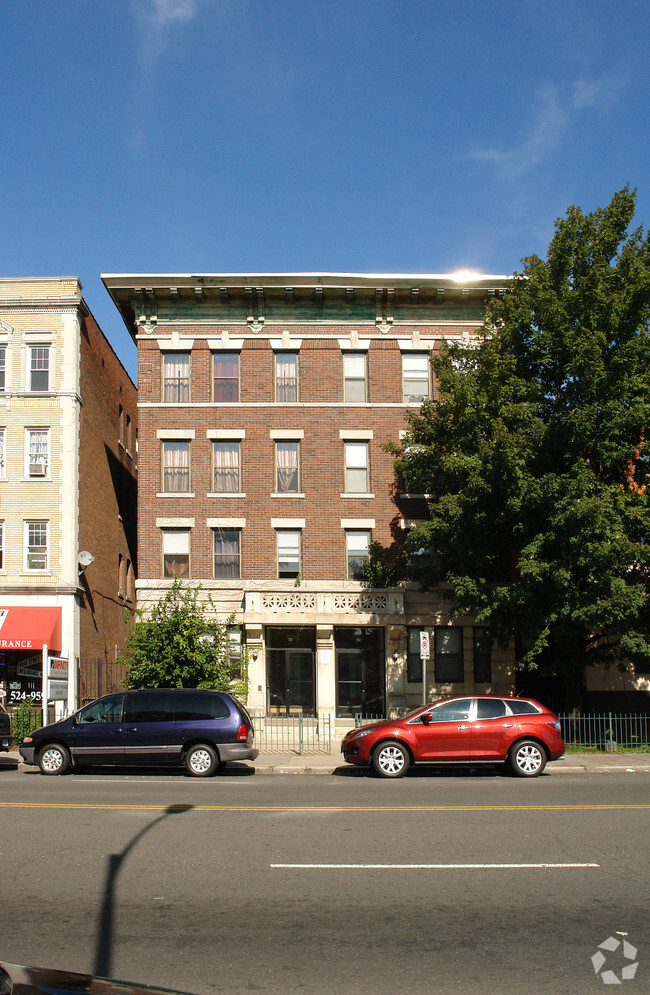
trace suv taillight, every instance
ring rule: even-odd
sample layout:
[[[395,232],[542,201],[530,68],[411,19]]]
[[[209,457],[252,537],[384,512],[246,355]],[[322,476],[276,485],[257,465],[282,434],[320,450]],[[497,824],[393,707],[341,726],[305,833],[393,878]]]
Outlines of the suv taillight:
[[[237,740],[245,742],[247,740],[248,732],[246,724],[242,723],[239,728],[237,734]]]

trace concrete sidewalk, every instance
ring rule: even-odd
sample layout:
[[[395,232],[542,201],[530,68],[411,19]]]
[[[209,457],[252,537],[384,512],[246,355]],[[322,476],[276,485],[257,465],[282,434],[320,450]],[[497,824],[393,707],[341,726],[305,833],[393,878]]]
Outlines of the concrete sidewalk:
[[[547,774],[588,773],[620,774],[625,773],[650,773],[650,754],[579,753],[567,755],[564,759],[549,763],[546,768]],[[261,753],[253,763],[257,773],[272,774],[331,774],[337,770],[353,771],[357,768],[344,762],[341,752],[334,748],[331,754],[305,752],[301,754],[289,752]],[[0,754],[0,766],[23,767],[22,760],[18,751]]]

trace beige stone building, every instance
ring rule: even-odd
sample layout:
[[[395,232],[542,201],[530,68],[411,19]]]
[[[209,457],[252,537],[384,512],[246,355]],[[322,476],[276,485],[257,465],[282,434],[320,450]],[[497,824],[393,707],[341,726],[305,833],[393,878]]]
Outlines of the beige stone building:
[[[0,688],[9,707],[26,698],[41,701],[43,659],[57,678],[47,692],[58,712],[76,707],[83,696],[92,697],[113,681],[114,662],[125,635],[124,608],[134,604],[136,478],[135,473],[136,389],[86,305],[78,278],[0,279]]]

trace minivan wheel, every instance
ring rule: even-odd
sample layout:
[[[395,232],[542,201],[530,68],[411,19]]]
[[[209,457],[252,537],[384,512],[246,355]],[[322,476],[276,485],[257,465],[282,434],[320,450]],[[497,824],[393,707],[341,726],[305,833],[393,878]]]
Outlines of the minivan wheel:
[[[64,773],[68,768],[70,764],[70,755],[66,747],[58,744],[51,744],[44,747],[38,754],[38,765],[42,774],[49,775],[58,775]]]
[[[216,752],[213,747],[207,744],[197,744],[188,750],[185,757],[185,766],[190,775],[200,777],[208,777],[215,773],[219,765],[219,760]]]
[[[394,778],[404,776],[410,764],[410,757],[406,748],[396,741],[391,741],[380,744],[373,753],[372,763],[375,770],[381,777]]]
[[[545,751],[538,743],[532,740],[523,740],[513,745],[509,752],[509,759],[512,770],[518,777],[532,777],[540,775],[545,768],[547,760]]]

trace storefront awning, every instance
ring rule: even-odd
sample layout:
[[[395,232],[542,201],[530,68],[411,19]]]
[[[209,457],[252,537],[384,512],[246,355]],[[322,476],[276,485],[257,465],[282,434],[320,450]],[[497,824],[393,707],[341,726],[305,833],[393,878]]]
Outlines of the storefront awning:
[[[43,644],[47,644],[49,649],[60,652],[62,648],[61,625],[61,607],[38,607],[14,606],[8,608],[0,607],[0,651],[15,650],[30,650],[37,651],[42,649]]]

